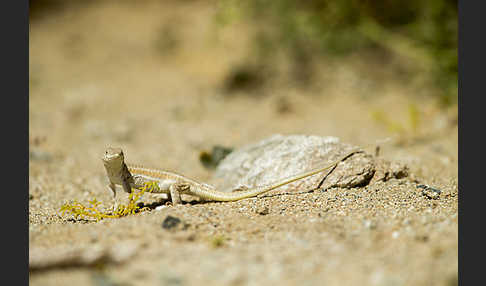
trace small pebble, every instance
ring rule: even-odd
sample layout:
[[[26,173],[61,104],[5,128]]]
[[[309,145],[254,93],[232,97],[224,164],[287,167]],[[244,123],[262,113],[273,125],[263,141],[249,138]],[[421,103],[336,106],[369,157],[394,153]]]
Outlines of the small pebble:
[[[442,191],[438,189],[434,188],[424,185],[417,185],[417,189],[418,188],[422,189],[422,195],[426,196],[429,199],[437,199],[439,198]]]
[[[168,230],[176,228],[177,226],[181,224],[182,221],[178,218],[168,215],[164,220],[162,223],[162,227],[165,229],[169,229]]]
[[[364,223],[365,228],[370,229],[376,229],[376,223],[375,223],[370,220],[365,220]]]
[[[264,207],[260,207],[255,211],[260,215],[265,215],[269,214],[269,208],[266,206],[262,206]]]
[[[41,161],[48,162],[52,160],[52,154],[48,152],[39,150],[30,150],[29,153],[29,159],[35,161]]]

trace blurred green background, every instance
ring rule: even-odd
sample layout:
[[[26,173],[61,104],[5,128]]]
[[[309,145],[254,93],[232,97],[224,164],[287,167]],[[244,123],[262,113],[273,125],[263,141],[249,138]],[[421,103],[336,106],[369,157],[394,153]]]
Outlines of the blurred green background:
[[[280,0],[273,1],[259,0],[240,1],[230,0],[220,0],[221,8],[217,18],[221,25],[228,25],[242,19],[249,19],[256,27],[252,43],[258,64],[270,67],[277,52],[281,52],[294,64],[295,78],[307,83],[312,76],[312,63],[317,58],[327,58],[338,59],[354,54],[363,54],[380,58],[385,66],[395,61],[397,77],[417,79],[421,87],[433,85],[440,87],[431,94],[439,97],[442,103],[447,104],[455,103],[457,98],[457,1],[452,0],[410,1],[377,1],[355,0],[336,1],[314,0],[302,1]]]
[[[212,16],[214,34],[227,27],[243,24],[248,27],[249,49],[246,56],[229,71],[221,82],[227,92],[258,89],[266,84],[269,78],[277,77],[283,73],[278,67],[279,62],[285,61],[289,63],[285,73],[295,85],[306,89],[318,79],[316,65],[319,61],[338,65],[341,60],[359,57],[367,58],[378,63],[377,67],[382,68],[407,85],[413,86],[416,90],[438,99],[441,104],[450,105],[457,102],[457,1],[445,0],[376,1],[354,0],[335,1],[313,0],[301,1],[279,0],[258,0],[238,1],[234,0],[200,1],[167,1],[178,2],[199,7],[206,6],[214,8],[215,12]],[[62,13],[66,7],[80,7],[90,5],[96,5],[96,1],[88,1],[30,0],[30,11],[31,25],[36,25],[36,20],[52,13]],[[160,38],[154,45],[164,53],[176,49],[178,45],[177,27],[164,26],[159,30]],[[134,1],[133,4],[151,1]],[[126,3],[131,1],[120,1]]]

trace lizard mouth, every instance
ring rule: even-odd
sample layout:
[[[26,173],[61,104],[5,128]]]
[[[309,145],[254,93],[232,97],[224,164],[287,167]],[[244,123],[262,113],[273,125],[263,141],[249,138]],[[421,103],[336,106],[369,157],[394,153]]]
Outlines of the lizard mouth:
[[[101,158],[104,164],[113,164],[117,162],[121,159],[119,155],[115,154],[116,155],[106,155]]]
[[[115,159],[121,157],[117,154],[115,154],[109,155],[111,154],[107,154],[105,155],[104,155],[102,159],[106,161],[114,160]]]

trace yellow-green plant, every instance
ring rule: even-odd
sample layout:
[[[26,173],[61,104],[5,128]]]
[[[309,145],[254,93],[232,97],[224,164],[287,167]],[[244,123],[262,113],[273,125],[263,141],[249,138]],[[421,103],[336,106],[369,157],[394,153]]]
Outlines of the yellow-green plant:
[[[415,133],[419,130],[418,129],[420,122],[420,114],[418,109],[416,105],[414,104],[410,104],[408,108],[408,113],[409,125],[413,133]]]
[[[217,248],[222,247],[227,239],[222,235],[216,235],[211,239],[210,243],[213,248]]]
[[[410,134],[416,135],[417,134],[420,122],[420,112],[415,104],[410,104],[408,107],[408,124],[403,123],[396,121],[392,119],[386,114],[381,110],[376,110],[371,113],[372,118],[377,122],[386,127],[389,132],[393,133],[397,133],[403,136],[407,133],[412,133]]]
[[[142,189],[138,192],[133,192],[129,194],[129,200],[128,205],[119,205],[115,211],[111,212],[104,212],[99,209],[100,202],[95,198],[90,201],[88,207],[74,200],[72,203],[67,203],[62,206],[60,210],[62,217],[67,213],[73,215],[76,219],[80,218],[93,218],[97,221],[107,218],[117,218],[126,216],[141,212],[148,210],[148,207],[140,208],[136,203],[145,192],[152,192],[158,188],[157,182],[152,181],[146,183]]]

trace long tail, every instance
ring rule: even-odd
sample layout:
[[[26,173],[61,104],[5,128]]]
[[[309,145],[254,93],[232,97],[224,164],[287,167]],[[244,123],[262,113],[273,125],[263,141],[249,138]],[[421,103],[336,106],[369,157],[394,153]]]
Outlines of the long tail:
[[[308,171],[295,175],[289,177],[285,179],[265,186],[261,186],[255,187],[245,191],[231,192],[229,193],[206,189],[195,189],[190,191],[190,194],[209,200],[218,201],[235,201],[256,196],[267,192],[275,189],[279,187],[293,182],[316,174],[322,172],[335,166],[340,162],[357,153],[363,152],[361,146],[360,148],[356,148],[349,152],[345,155],[341,157],[337,160],[325,166],[316,168],[310,171]]]

